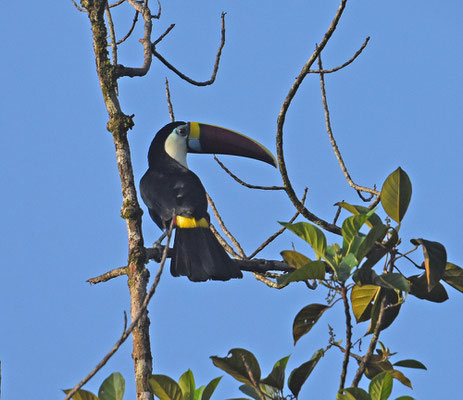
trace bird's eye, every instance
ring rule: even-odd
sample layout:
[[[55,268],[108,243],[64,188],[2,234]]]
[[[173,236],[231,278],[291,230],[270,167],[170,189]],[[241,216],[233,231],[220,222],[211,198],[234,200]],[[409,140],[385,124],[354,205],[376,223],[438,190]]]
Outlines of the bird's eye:
[[[181,126],[176,128],[176,131],[178,135],[183,137],[187,136],[188,132],[186,124]]]

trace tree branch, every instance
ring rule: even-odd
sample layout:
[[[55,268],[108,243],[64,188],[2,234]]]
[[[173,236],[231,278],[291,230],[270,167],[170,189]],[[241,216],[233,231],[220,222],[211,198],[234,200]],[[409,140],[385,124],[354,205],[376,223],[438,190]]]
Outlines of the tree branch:
[[[248,188],[254,189],[267,190],[284,190],[286,189],[282,186],[266,186],[252,185],[247,183],[243,181],[231,172],[218,158],[214,153],[214,158],[215,160],[226,173],[232,177],[235,181],[244,186]]]
[[[169,84],[167,77],[166,76],[165,82],[166,94],[166,98],[168,106],[169,113],[171,122],[175,122],[175,118],[172,104],[171,99]]]
[[[124,275],[127,275],[128,271],[127,265],[123,267],[121,267],[113,269],[99,276],[92,278],[90,278],[86,281],[91,284],[95,284],[105,282],[117,277]]]
[[[148,293],[145,297],[141,306],[138,312],[134,317],[130,325],[127,330],[126,327],[127,318],[125,315],[125,321],[123,333],[119,339],[91,372],[84,378],[71,390],[67,394],[64,400],[68,400],[86,383],[99,371],[116,352],[137,326],[142,316],[146,314],[147,307],[159,283],[167,257],[168,251],[173,225],[172,222],[167,235],[167,244],[164,249],[160,265],[158,271],[151,287]]]
[[[343,389],[345,385],[346,378],[351,349],[352,347],[352,326],[351,317],[348,298],[347,297],[347,288],[343,285],[341,289],[341,294],[343,301],[344,305],[344,309],[346,321],[346,346],[342,368],[339,390]]]
[[[315,73],[319,74],[321,73],[326,74],[335,72],[340,70],[346,67],[352,63],[363,51],[368,43],[371,37],[367,37],[359,50],[355,53],[353,57],[343,64],[337,67],[331,69],[325,70],[321,69],[317,70],[310,70],[309,73]]]
[[[286,227],[282,227],[261,244],[249,257],[251,259],[254,257],[261,251],[269,244],[279,236],[287,229]],[[301,200],[302,204],[306,203],[305,202],[308,191],[308,188],[305,188],[303,196]],[[297,211],[294,215],[289,221],[290,224],[294,222],[296,218],[300,215],[299,211]]]
[[[225,13],[221,13],[221,21],[222,25],[221,30],[221,42],[218,49],[212,74],[210,79],[206,81],[198,81],[194,80],[181,72],[171,64],[161,55],[156,51],[155,47],[159,40],[152,44],[151,48],[152,54],[156,57],[168,68],[176,74],[182,79],[193,85],[198,86],[206,86],[211,85],[215,81],[219,66],[222,50],[225,44]]]
[[[239,254],[242,258],[246,259],[247,257],[239,242],[237,240],[226,227],[216,207],[211,197],[206,192],[206,196],[209,204],[222,230],[225,234],[230,240],[235,247]]]
[[[360,363],[357,371],[351,386],[353,387],[357,387],[365,371],[365,369],[371,359],[372,356],[377,344],[381,330],[381,326],[383,322],[384,312],[385,314],[385,307],[386,299],[384,296],[381,301],[380,310],[377,321],[372,338],[370,342],[369,346],[365,355]]]
[[[331,126],[329,109],[327,102],[324,77],[324,73],[320,72],[320,82],[322,99],[325,116],[326,127],[329,139],[336,157],[343,173],[347,181],[351,187],[358,191],[369,193],[378,196],[379,192],[375,190],[355,184],[352,179],[348,171],[338,147],[333,134]],[[318,63],[321,72],[322,68],[321,54],[319,54],[318,59]]]
[[[134,30],[135,27],[137,23],[138,19],[139,12],[137,11],[135,11],[135,13],[132,24],[127,34],[120,40],[116,42],[117,46],[121,44],[128,39]]]
[[[329,223],[310,212],[299,200],[296,195],[289,178],[285,162],[283,148],[283,132],[286,115],[292,101],[304,79],[308,74],[313,64],[330,39],[335,30],[345,8],[347,0],[341,0],[336,14],[330,26],[319,45],[304,66],[289,91],[283,103],[277,119],[277,132],[276,136],[277,154],[279,167],[287,195],[297,210],[306,218],[326,230],[336,234],[341,234],[341,230],[338,226]]]
[[[132,77],[138,76],[139,77],[146,75],[151,65],[152,58],[151,49],[152,16],[149,7],[143,3],[143,4],[135,0],[127,0],[133,7],[137,11],[143,16],[144,22],[144,37],[139,41],[142,43],[144,50],[144,61],[142,67],[139,68],[129,67],[118,64],[115,73],[117,78],[125,76]]]

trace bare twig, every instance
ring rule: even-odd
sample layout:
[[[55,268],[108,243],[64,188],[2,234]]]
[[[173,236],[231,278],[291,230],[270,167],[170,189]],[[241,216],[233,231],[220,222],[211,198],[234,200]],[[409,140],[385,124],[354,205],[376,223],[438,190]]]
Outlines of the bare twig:
[[[286,227],[282,227],[261,244],[249,257],[251,259],[254,257],[261,251],[269,244],[279,236],[286,230]],[[308,188],[305,188],[303,196],[300,203],[304,204],[305,202],[308,191]],[[301,214],[298,210],[294,215],[289,221],[289,223],[293,223],[298,216]]]
[[[340,70],[351,64],[362,52],[364,50],[370,39],[370,37],[367,37],[359,50],[355,53],[353,57],[343,64],[337,67],[331,69],[325,70],[321,69],[317,70],[310,70],[309,73],[315,73],[319,74],[321,73],[326,74],[335,72]]]
[[[215,216],[222,230],[225,234],[230,240],[235,247],[239,254],[242,258],[246,259],[247,257],[244,251],[239,243],[236,239],[227,228],[224,223],[213,201],[210,196],[206,193],[206,196],[209,204],[212,209]]]
[[[214,158],[215,160],[225,172],[229,175],[236,181],[240,184],[248,188],[254,189],[267,190],[284,190],[286,189],[282,186],[266,186],[252,185],[247,183],[243,181],[231,172],[218,158],[214,153]]]
[[[359,365],[351,386],[353,387],[357,387],[365,371],[365,369],[371,359],[377,343],[381,329],[382,322],[384,317],[386,299],[384,296],[381,301],[380,310],[374,332],[368,348],[366,353]]]
[[[200,86],[204,86],[211,85],[215,81],[220,61],[222,50],[225,44],[225,13],[222,13],[221,18],[222,25],[221,30],[221,41],[217,52],[214,66],[212,74],[210,79],[206,81],[197,81],[192,79],[186,75],[181,72],[171,64],[161,55],[156,51],[155,46],[157,43],[155,42],[151,47],[152,54],[156,57],[168,68],[176,74],[181,78],[193,85]]]
[[[135,11],[135,13],[132,24],[128,32],[123,38],[116,42],[117,46],[121,44],[128,39],[134,30],[135,27],[138,20],[139,11]]]
[[[157,0],[158,6],[158,13],[156,15],[152,15],[152,18],[155,19],[160,19],[161,15],[162,9],[161,5],[160,0]]]
[[[373,189],[361,186],[354,183],[348,171],[338,147],[333,134],[331,126],[329,109],[327,102],[324,77],[324,73],[320,71],[320,82],[322,99],[325,116],[326,127],[329,139],[336,157],[343,173],[346,179],[350,186],[354,188],[355,190],[373,194],[374,195],[378,196],[379,192]],[[322,65],[321,54],[319,54],[318,59],[318,64],[321,71],[322,69]]]
[[[175,122],[175,118],[173,108],[171,101],[171,98],[169,84],[167,77],[166,78],[165,80],[166,96],[169,112],[171,122]]]
[[[111,349],[90,373],[75,386],[72,390],[68,392],[64,400],[68,400],[86,383],[102,368],[126,340],[137,325],[140,319],[145,313],[150,300],[154,294],[159,282],[165,263],[167,259],[167,255],[173,226],[173,218],[167,236],[167,245],[165,246],[161,262],[157,273],[152,285],[143,302],[139,311],[128,328],[124,330],[121,336]]]
[[[352,326],[351,317],[348,298],[347,297],[347,289],[344,285],[341,289],[341,295],[343,300],[346,322],[346,346],[342,368],[339,390],[343,389],[345,385],[346,378],[351,349],[352,347]]]
[[[110,33],[111,43],[110,43],[112,50],[112,63],[113,65],[117,65],[117,43],[115,33],[114,25],[111,13],[109,8],[107,4],[106,6],[105,11],[107,17]]]
[[[238,259],[242,257],[227,243],[227,242],[220,234],[213,224],[210,224],[210,228],[213,233],[216,237],[219,242],[226,251],[231,254]]]
[[[171,24],[166,30],[157,40],[152,43],[152,47],[154,47],[165,38],[170,31],[175,27],[175,24]]]
[[[83,12],[85,12],[86,14],[87,10],[86,9],[79,6],[75,1],[76,0],[71,0],[74,5],[78,11]]]
[[[120,77],[124,76],[133,77],[137,76],[140,77],[146,75],[151,65],[152,58],[151,47],[151,40],[152,22],[151,13],[149,7],[145,3],[141,3],[136,0],[127,0],[133,7],[137,11],[143,16],[144,22],[144,37],[139,41],[142,43],[144,50],[144,59],[143,64],[140,68],[130,67],[126,67],[122,65],[117,65],[116,72],[116,77]]]
[[[128,269],[127,265],[123,267],[121,267],[113,269],[99,276],[92,278],[90,278],[86,281],[91,284],[95,284],[105,282],[117,277],[124,275],[127,275]]]
[[[110,5],[109,4],[109,8],[117,7],[118,6],[125,2],[127,0],[120,0],[116,2]]]
[[[326,32],[320,44],[312,54],[302,69],[289,91],[282,105],[279,115],[278,114],[276,139],[277,149],[277,155],[279,167],[287,195],[295,207],[303,216],[326,230],[336,234],[341,234],[341,229],[337,226],[326,221],[318,217],[307,209],[298,199],[290,181],[285,162],[283,148],[283,131],[286,115],[292,101],[304,79],[308,74],[313,64],[330,39],[335,30],[345,8],[347,0],[342,0],[334,18],[330,26]]]
[[[338,206],[338,208],[335,215],[333,222],[333,224],[336,224],[341,212],[342,208],[341,206]]]

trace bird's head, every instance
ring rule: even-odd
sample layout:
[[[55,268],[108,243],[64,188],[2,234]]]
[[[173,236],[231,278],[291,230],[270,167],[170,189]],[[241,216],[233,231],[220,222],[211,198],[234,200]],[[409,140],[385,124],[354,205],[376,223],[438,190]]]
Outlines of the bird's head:
[[[162,128],[156,135],[150,147],[148,158],[150,165],[162,156],[166,154],[187,168],[186,157],[187,153],[220,154],[233,155],[251,158],[265,162],[276,167],[276,162],[274,157],[270,151],[254,140],[240,133],[221,127],[202,123],[177,121],[169,124]]]

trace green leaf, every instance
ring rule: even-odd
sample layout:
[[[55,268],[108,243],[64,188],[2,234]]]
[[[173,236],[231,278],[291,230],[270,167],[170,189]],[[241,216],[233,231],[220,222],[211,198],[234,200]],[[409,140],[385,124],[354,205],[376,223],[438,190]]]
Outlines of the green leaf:
[[[257,360],[253,354],[245,349],[236,348],[229,351],[227,357],[222,358],[215,356],[210,357],[215,366],[223,370],[241,382],[249,385],[254,386],[253,382],[259,383],[261,376],[261,371]]]
[[[296,251],[292,250],[285,250],[280,253],[283,259],[287,264],[296,269],[298,269],[303,266],[311,262],[309,258],[302,254]]]
[[[312,261],[308,263],[296,270],[282,276],[277,279],[278,284],[285,285],[289,284],[290,282],[301,281],[305,281],[311,279],[325,279],[325,263],[319,260],[317,261]]]
[[[358,235],[361,228],[369,218],[373,212],[373,209],[369,213],[365,214],[361,214],[352,216],[345,219],[342,226],[342,235],[344,239],[344,253],[348,254],[354,240]]]
[[[293,323],[293,333],[294,345],[304,334],[308,333],[329,306],[321,304],[312,304],[303,308],[296,316]]]
[[[107,378],[103,382],[99,389],[98,396],[99,400],[123,400],[125,389],[125,381],[122,375],[118,372],[112,374]]]
[[[402,275],[398,273],[386,273],[381,275],[376,278],[375,282],[378,286],[382,286],[388,288],[394,289],[408,293],[410,290],[410,282]]]
[[[98,400],[98,397],[94,394],[91,392],[81,389],[80,389],[72,396],[72,400]],[[67,394],[73,389],[67,389],[62,391],[65,392],[63,393]]]
[[[396,366],[410,368],[418,369],[422,369],[427,370],[426,366],[420,362],[416,360],[412,359],[405,359],[407,360],[402,360],[397,362],[392,365]]]
[[[344,282],[345,281],[350,277],[352,269],[358,265],[358,262],[354,254],[350,253],[344,257],[339,265],[335,266],[334,265],[336,275],[339,280]]]
[[[161,400],[183,400],[182,390],[175,380],[165,375],[152,375],[149,379],[149,385],[153,393]]]
[[[195,385],[194,377],[192,372],[189,368],[179,379],[178,383],[181,389],[183,397],[184,400],[194,400],[194,396],[196,388]]]
[[[354,315],[358,323],[370,319],[371,312],[372,302],[375,297],[380,289],[378,286],[370,285],[358,286],[360,285],[355,285],[351,292],[351,302]]]
[[[399,239],[397,231],[393,228],[388,228],[391,232],[390,237],[387,241],[380,246],[374,246],[367,256],[367,260],[363,264],[361,268],[366,269],[372,268],[378,261],[394,248],[397,244]]]
[[[363,389],[355,387],[350,387],[352,388],[348,388],[341,390],[343,391],[338,392],[336,399],[339,400],[371,400],[371,396]]]
[[[368,233],[364,239],[360,244],[356,252],[357,259],[360,261],[370,252],[377,243],[381,243],[385,236],[389,228],[381,223],[381,225],[375,225]]]
[[[433,287],[431,291],[428,291],[427,279],[424,274],[419,276],[417,275],[411,276],[407,278],[411,284],[410,294],[414,295],[415,297],[433,302],[440,303],[445,301],[449,298],[446,290],[444,286],[440,282]]]
[[[371,314],[371,320],[369,328],[367,334],[373,333],[379,318],[380,308],[381,302],[384,296],[385,300],[385,305],[386,307],[380,328],[380,331],[384,330],[389,327],[398,315],[402,304],[399,303],[399,297],[396,291],[391,289],[387,289],[382,287],[378,294],[376,295],[373,306]]]
[[[309,361],[301,365],[292,371],[288,379],[288,386],[292,393],[297,398],[301,388],[317,364],[320,359],[324,354],[324,352],[321,348],[320,350],[316,351],[312,357]]]
[[[387,371],[390,373],[392,377],[396,379],[404,385],[412,389],[413,389],[411,382],[401,371],[395,370],[391,370],[393,371]]]
[[[385,211],[392,219],[398,223],[401,222],[408,208],[411,199],[412,191],[412,187],[411,182],[406,172],[399,167],[399,168],[389,175],[383,185],[381,192],[381,202]]]
[[[205,387],[203,384],[202,386],[201,386],[195,390],[194,395],[194,400],[202,400],[202,398]]]
[[[261,381],[261,383],[272,386],[282,391],[284,386],[285,374],[285,370],[290,356],[286,356],[278,361],[274,366],[270,374],[266,378]]]
[[[374,377],[370,383],[369,388],[369,392],[371,396],[372,400],[385,400],[389,397],[392,392],[392,385],[393,387],[392,376],[388,372],[384,372]]]
[[[222,377],[217,377],[209,382],[206,386],[202,394],[201,399],[202,400],[209,400],[212,395],[214,392]]]
[[[441,243],[430,241],[423,239],[412,239],[411,242],[416,246],[420,245],[423,247],[423,251],[425,259],[424,266],[426,271],[426,275],[428,286],[428,291],[431,291],[434,286],[436,286],[440,279],[443,278],[445,270],[447,263],[447,256],[445,247]]]
[[[261,400],[261,396],[256,388],[247,384],[244,384],[239,387],[239,389],[240,391],[249,396],[253,399],[256,400]]]
[[[334,205],[336,205],[345,209],[350,212],[354,215],[365,214],[369,213],[371,211],[369,208],[362,206],[356,205],[352,205],[348,203],[344,202],[339,202]],[[381,218],[377,215],[378,214],[373,213],[366,222],[367,225],[371,228],[372,228],[377,225],[383,225]]]
[[[454,264],[450,263],[447,263],[445,268],[444,275],[442,279],[447,283],[456,289],[461,292],[463,292],[463,269]]]
[[[408,396],[404,395],[406,396],[401,396],[396,399],[397,400],[416,400],[413,397],[409,396]]]
[[[281,222],[279,223],[297,235],[310,244],[318,258],[324,257],[326,246],[326,238],[322,231],[318,228],[310,223],[302,222],[292,224]]]

